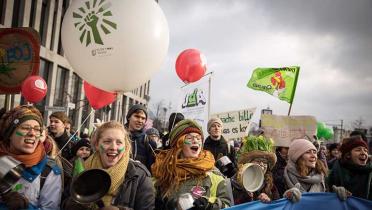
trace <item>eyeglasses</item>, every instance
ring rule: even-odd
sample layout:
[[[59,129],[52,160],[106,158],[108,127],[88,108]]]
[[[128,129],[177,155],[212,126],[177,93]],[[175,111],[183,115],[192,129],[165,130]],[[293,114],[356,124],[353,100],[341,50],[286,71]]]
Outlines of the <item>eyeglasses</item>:
[[[31,131],[32,130],[34,131],[36,136],[40,136],[43,130],[42,131],[42,127],[38,126],[35,126],[33,127],[29,125],[21,125],[20,127],[19,125],[18,131],[19,131],[24,135],[25,135]]]
[[[185,139],[189,140],[193,140],[202,141],[202,136],[200,135],[194,135],[196,136],[189,134],[185,136]]]

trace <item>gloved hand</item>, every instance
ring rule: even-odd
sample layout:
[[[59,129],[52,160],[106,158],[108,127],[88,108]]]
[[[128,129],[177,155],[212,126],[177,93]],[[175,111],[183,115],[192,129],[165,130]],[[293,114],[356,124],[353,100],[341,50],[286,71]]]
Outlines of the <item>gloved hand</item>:
[[[78,203],[75,201],[70,197],[68,198],[64,201],[62,205],[62,209],[68,209],[81,210],[85,210],[90,209],[90,205],[86,205]]]
[[[352,195],[352,193],[347,190],[343,187],[342,186],[338,187],[334,185],[332,187],[333,192],[335,192],[340,200],[343,201],[345,201],[348,197]]]
[[[193,206],[192,210],[206,210],[210,209],[211,206],[207,198],[205,197],[201,197],[197,199],[193,202],[194,208]]]
[[[2,199],[8,208],[10,210],[27,209],[29,204],[29,202],[27,198],[17,192],[11,191],[8,192],[2,195]]]
[[[288,199],[289,200],[293,203],[294,203],[298,202],[301,198],[301,191],[299,189],[301,185],[298,183],[293,187],[284,192],[283,197]]]

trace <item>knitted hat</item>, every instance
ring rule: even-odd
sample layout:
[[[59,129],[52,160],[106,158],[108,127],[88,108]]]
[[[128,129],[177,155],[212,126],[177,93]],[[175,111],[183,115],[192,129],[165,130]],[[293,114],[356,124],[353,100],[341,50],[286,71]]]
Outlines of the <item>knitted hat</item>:
[[[62,123],[70,122],[69,118],[68,117],[65,112],[56,112],[52,113],[49,117],[49,118],[53,117],[59,119],[61,122],[62,120]]]
[[[148,109],[144,106],[140,104],[134,104],[136,105],[132,105],[128,111],[126,117],[127,122],[129,122],[129,119],[134,112],[135,114],[138,110],[142,110],[145,114],[146,116],[146,120],[148,115],[147,110]]]
[[[168,132],[170,132],[179,121],[180,123],[180,121],[185,119],[184,115],[181,113],[172,113],[169,118],[168,127]]]
[[[342,154],[342,158],[349,152],[353,149],[359,146],[362,146],[368,149],[368,146],[365,141],[364,142],[360,136],[351,136],[351,137],[343,139],[340,149],[340,150]]]
[[[288,155],[289,156],[287,157],[295,163],[296,163],[299,158],[305,153],[309,150],[317,150],[313,143],[308,140],[304,139],[295,139],[294,142],[293,140],[289,146]]]
[[[170,145],[173,147],[176,143],[178,138],[182,136],[183,135],[194,132],[200,134],[202,137],[203,140],[203,133],[201,128],[196,122],[192,120],[186,119],[187,120],[183,120],[177,123],[170,133],[169,137],[170,139]]]
[[[147,129],[145,133],[147,134],[145,135],[155,135],[159,137],[160,137],[159,131],[155,128],[151,128]]]
[[[16,128],[22,123],[28,120],[36,120],[42,128],[43,124],[42,116],[38,109],[32,106],[23,105],[14,108],[3,114],[2,118],[0,120],[0,136],[1,140],[8,141],[11,135]]]
[[[74,156],[75,156],[77,152],[80,148],[84,146],[90,148],[91,148],[91,144],[89,140],[85,139],[80,139],[82,140],[77,141],[72,148],[72,150],[71,151]]]
[[[277,160],[277,158],[274,152],[273,147],[273,143],[272,139],[264,137],[265,136],[259,135],[261,136],[249,136],[244,138],[243,140],[243,144],[239,152],[238,162],[239,164],[243,164],[248,163],[257,158],[265,158],[268,162],[268,168],[272,169],[274,166]]]
[[[220,118],[212,118],[208,121],[207,126],[208,132],[210,132],[210,129],[214,123],[217,123],[221,126],[223,126],[223,124]]]

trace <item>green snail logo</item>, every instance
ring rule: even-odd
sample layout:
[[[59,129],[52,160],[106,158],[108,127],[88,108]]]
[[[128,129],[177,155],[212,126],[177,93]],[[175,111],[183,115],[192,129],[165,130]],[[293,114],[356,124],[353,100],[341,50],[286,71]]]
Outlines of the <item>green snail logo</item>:
[[[111,2],[106,2],[106,0],[92,0],[86,1],[84,5],[76,10],[78,11],[73,12],[73,17],[75,20],[74,26],[81,32],[80,41],[83,45],[84,41],[87,47],[92,41],[92,36],[95,43],[103,45],[104,44],[102,40],[100,31],[107,35],[112,32],[109,30],[117,29],[117,24],[107,19],[112,16],[112,12],[108,10],[111,6]]]

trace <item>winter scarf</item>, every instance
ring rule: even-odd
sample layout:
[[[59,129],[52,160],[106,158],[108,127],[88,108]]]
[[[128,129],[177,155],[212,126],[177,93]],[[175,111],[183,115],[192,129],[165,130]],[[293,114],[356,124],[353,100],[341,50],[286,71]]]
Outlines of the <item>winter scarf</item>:
[[[295,163],[291,160],[289,160],[287,165],[284,171],[284,176],[287,186],[290,188],[295,187],[293,186],[297,183],[301,183],[300,191],[303,192],[324,192],[326,191],[324,175],[322,174],[316,174],[315,172],[311,172],[310,175],[304,177],[300,175],[299,174],[296,168],[296,167]]]
[[[7,149],[3,142],[1,142],[0,145],[0,156],[4,156],[6,155],[11,156],[17,160],[23,163],[27,168],[30,167],[31,167],[39,163],[45,156],[46,155],[45,152],[43,144],[39,143],[35,150],[32,154],[15,154],[15,151],[11,151],[8,147]]]
[[[372,182],[371,184],[372,176],[372,165],[370,162],[365,166],[359,166],[348,161],[342,160],[336,160],[334,164],[331,172],[328,178],[328,182],[329,186],[335,185],[344,187],[351,192],[354,196],[366,199],[372,200]]]
[[[209,170],[213,169],[215,161],[213,156],[210,152],[206,150],[202,150],[197,158],[181,158],[182,146],[185,138],[185,134],[178,139],[176,146],[164,151],[160,151],[156,156],[156,160],[152,167],[152,173],[157,181],[156,186],[160,187],[160,189],[164,196],[169,196],[173,192],[177,190],[180,185],[180,183],[191,178],[202,178],[206,177]]]
[[[119,187],[124,180],[125,174],[126,173],[129,160],[129,147],[127,146],[123,156],[116,165],[113,166],[107,169],[104,169],[110,176],[111,180],[111,185],[109,191],[102,199],[105,205],[106,206],[110,206],[112,201],[113,197],[117,195]],[[86,169],[95,169],[93,168],[103,169],[102,163],[101,160],[100,156],[98,152],[95,152],[94,154],[87,159],[84,163],[85,170]]]

